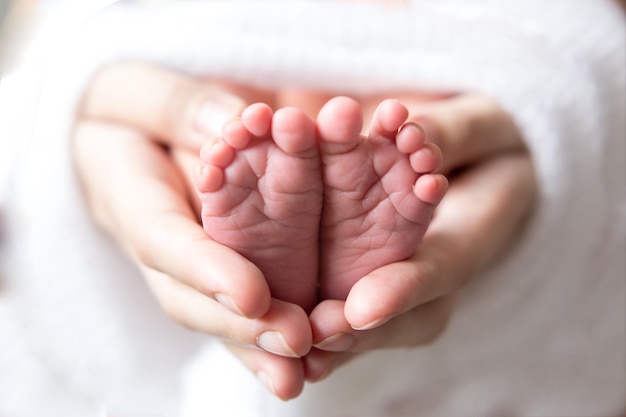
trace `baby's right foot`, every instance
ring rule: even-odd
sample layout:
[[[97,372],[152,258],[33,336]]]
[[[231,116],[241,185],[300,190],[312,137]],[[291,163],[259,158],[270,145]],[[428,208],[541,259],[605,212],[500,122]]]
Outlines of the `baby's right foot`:
[[[202,220],[205,231],[211,238],[237,251],[258,266],[267,280],[273,297],[300,305],[308,314],[317,303],[318,253],[319,223],[321,214],[323,189],[315,123],[303,112],[294,108],[279,109],[273,116],[268,106],[259,104],[248,107],[242,114],[241,119],[225,125],[224,139],[205,144],[200,155],[206,164],[197,172],[195,180],[202,204]]]
[[[321,227],[321,243],[320,278],[322,299],[345,299],[356,281],[379,267],[411,257],[420,242],[429,224],[435,207],[443,197],[447,188],[445,176],[431,174],[442,163],[439,148],[424,143],[424,134],[416,125],[406,122],[408,110],[395,100],[384,100],[375,111],[368,137],[361,137],[362,111],[357,101],[344,97],[338,97],[329,101],[320,111],[317,122],[319,135],[325,188]]]

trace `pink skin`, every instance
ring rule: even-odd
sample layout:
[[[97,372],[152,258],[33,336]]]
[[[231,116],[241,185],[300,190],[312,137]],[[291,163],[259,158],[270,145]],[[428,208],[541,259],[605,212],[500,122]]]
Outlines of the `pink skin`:
[[[357,102],[344,96],[329,101],[321,110],[316,124],[302,111],[295,108],[283,108],[274,113],[264,104],[250,105],[239,118],[225,125],[222,139],[206,143],[200,152],[204,163],[196,173],[195,181],[202,204],[202,218],[204,229],[211,238],[236,250],[258,266],[265,275],[273,297],[300,305],[309,314],[318,303],[318,284],[321,284],[321,299],[345,299],[352,285],[363,276],[380,266],[409,257],[418,245],[430,221],[434,209],[446,191],[447,183],[444,176],[429,174],[441,165],[441,155],[437,147],[424,143],[424,133],[418,126],[406,122],[408,110],[393,99],[382,102],[373,116],[369,137],[361,137],[362,111]]]
[[[211,238],[236,250],[258,266],[266,277],[273,297],[300,305],[308,314],[317,303],[319,223],[323,193],[320,162],[314,122],[303,112],[294,108],[283,108],[274,113],[265,104],[253,104],[243,111],[241,118],[225,125],[222,139],[205,144],[200,153],[205,164],[197,171],[195,180],[202,204],[202,218],[204,229]]]
[[[406,123],[408,110],[396,100],[385,100],[378,107],[373,117],[368,137],[361,136],[362,114],[360,104],[346,97],[338,97],[329,101],[320,111],[317,121],[324,175],[324,203],[321,225],[321,255],[320,272],[321,298],[345,300],[352,286],[362,277],[381,266],[408,258],[418,246],[430,222],[434,209],[447,191],[447,182],[444,176],[429,174],[440,166],[442,159],[438,148],[425,142],[424,133],[416,124]]]

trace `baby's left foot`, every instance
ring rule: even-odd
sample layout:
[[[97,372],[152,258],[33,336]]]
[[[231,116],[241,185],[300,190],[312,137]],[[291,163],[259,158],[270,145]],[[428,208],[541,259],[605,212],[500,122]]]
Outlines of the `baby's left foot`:
[[[395,100],[384,100],[375,111],[368,137],[361,137],[362,111],[357,101],[344,97],[338,97],[329,101],[320,111],[317,121],[324,177],[324,202],[320,231],[321,235],[320,282],[322,299],[345,299],[353,285],[361,278],[381,266],[406,259],[412,255],[420,242],[429,224],[435,207],[443,197],[447,188],[447,182],[444,176],[432,174],[441,164],[441,154],[437,147],[426,143],[423,131],[412,123],[406,123],[409,111]]]

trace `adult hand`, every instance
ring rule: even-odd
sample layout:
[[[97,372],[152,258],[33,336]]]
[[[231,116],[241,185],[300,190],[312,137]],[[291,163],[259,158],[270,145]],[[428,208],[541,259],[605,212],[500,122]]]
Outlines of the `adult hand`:
[[[219,135],[218,126],[244,108],[243,92],[206,83],[143,64],[126,63],[109,66],[97,76],[86,96],[76,136],[76,157],[87,195],[97,219],[137,261],[163,308],[176,322],[225,339],[239,358],[277,396],[284,399],[293,398],[300,393],[305,378],[316,380],[350,358],[353,354],[313,351],[303,362],[295,357],[305,354],[310,346],[311,336],[306,316],[297,306],[271,300],[261,272],[234,252],[209,240],[197,221],[184,182],[165,149],[154,142],[192,149],[207,137]],[[462,233],[452,225],[459,217],[451,196],[458,194],[459,201],[474,198],[487,189],[470,172],[454,180],[447,201],[442,207],[419,251],[409,261],[384,267],[360,281],[350,295],[344,308],[331,302],[323,303],[311,318],[316,343],[326,340],[325,349],[359,351],[383,347],[424,343],[433,338],[443,329],[451,308],[447,298],[436,298],[463,281],[464,269],[459,265],[481,264],[481,257],[472,258],[460,248],[465,241],[477,255],[488,258],[489,249],[500,245],[480,228],[508,211],[499,209],[509,204],[507,192],[499,199],[486,196],[493,204],[483,204],[472,227]],[[467,114],[458,110],[463,100],[450,100],[427,106],[413,105],[414,118],[426,127],[431,138],[441,136],[438,142],[455,163],[446,165],[447,169],[468,165],[489,154],[521,148],[519,138],[504,146],[500,130],[511,132],[502,121],[511,121],[500,111],[491,111],[470,102],[465,104],[472,110]],[[403,288],[377,298],[380,310],[360,312],[359,307],[379,291],[376,275],[396,274]],[[477,149],[475,133],[482,130],[464,127],[488,127],[486,134],[496,145]],[[345,333],[358,338],[351,346],[330,344],[336,334]],[[387,324],[372,330],[355,332],[351,327],[366,324],[373,319],[374,327],[389,319]],[[521,176],[511,171],[508,182],[498,174],[503,189],[509,189]],[[232,113],[218,111],[213,122],[211,109],[220,108],[220,99],[230,104]],[[191,158],[183,150],[175,153],[176,160],[187,164]],[[453,241],[460,249],[447,254],[440,248]],[[411,328],[420,328],[411,340],[401,335]],[[484,244],[479,251],[471,240],[479,235]],[[503,224],[520,218],[513,213],[502,218]],[[319,327],[319,318],[327,315],[334,319]],[[449,269],[449,259],[458,261],[459,268]],[[410,289],[413,297],[406,298],[403,289]],[[451,286],[435,285],[441,278]],[[112,163],[116,163],[115,173],[108,170]],[[260,100],[271,102],[272,96]]]
[[[121,63],[107,67],[98,74],[86,94],[75,130],[74,147],[76,165],[84,187],[85,196],[97,220],[118,242],[136,262],[165,312],[174,320],[189,328],[212,335],[225,341],[245,365],[280,398],[292,398],[300,394],[304,381],[304,373],[300,357],[310,350],[311,332],[306,313],[298,306],[272,299],[264,277],[258,268],[234,251],[213,241],[206,235],[195,214],[185,181],[164,144],[193,148],[205,137],[218,136],[224,120],[237,115],[246,103],[232,89],[200,82],[175,73],[138,63]],[[182,150],[177,158],[185,158]]]
[[[382,348],[427,345],[443,332],[454,309],[454,301],[459,289],[479,271],[498,256],[500,250],[513,240],[531,208],[536,187],[530,158],[526,153],[519,133],[511,119],[496,103],[484,97],[468,94],[428,103],[408,102],[412,119],[424,127],[428,137],[442,148],[444,155],[444,172],[451,175],[449,191],[437,210],[434,218],[421,244],[410,259],[382,267],[364,277],[354,285],[346,301],[327,300],[322,302],[310,315],[315,348],[304,358],[308,381],[319,381],[360,352]]]

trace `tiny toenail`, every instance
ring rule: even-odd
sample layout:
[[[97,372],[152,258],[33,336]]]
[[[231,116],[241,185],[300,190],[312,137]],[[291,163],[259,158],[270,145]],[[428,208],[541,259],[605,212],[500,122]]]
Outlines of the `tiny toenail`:
[[[352,347],[356,342],[356,337],[352,335],[345,333],[339,333],[325,339],[321,342],[315,345],[317,348],[328,351],[336,351],[334,352],[346,351]]]
[[[206,165],[202,163],[197,163],[195,167],[195,171],[198,176],[202,176],[204,172]]]
[[[426,133],[423,127],[418,124],[412,122],[408,122],[401,127],[399,133],[409,129],[412,130],[412,133],[418,135],[420,138],[425,139],[426,137]]]
[[[288,357],[299,358],[300,356],[290,347],[281,333],[276,331],[267,331],[259,336],[256,341],[258,346],[264,350],[278,355]]]
[[[219,141],[212,139],[214,140],[206,141],[204,142],[200,149],[200,158],[205,161],[209,160],[214,147],[218,142]]]
[[[416,123],[409,122],[404,126],[406,127],[414,129],[421,135],[423,135],[425,138],[426,136],[426,132],[424,128],[420,125]]]
[[[220,141],[221,140],[216,140],[209,143],[208,150],[209,155],[213,155],[218,154],[222,151],[224,150],[224,142]]]

